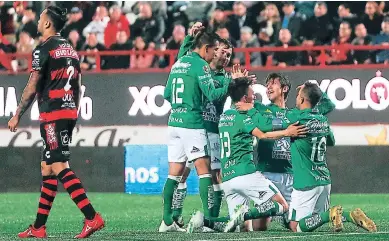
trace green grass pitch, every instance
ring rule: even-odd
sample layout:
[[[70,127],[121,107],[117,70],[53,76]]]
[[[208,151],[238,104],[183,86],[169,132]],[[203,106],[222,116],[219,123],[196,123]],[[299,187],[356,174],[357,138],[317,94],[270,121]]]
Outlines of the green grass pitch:
[[[345,224],[345,231],[338,233],[331,232],[327,224],[316,231],[311,233],[295,234],[284,229],[277,224],[272,224],[269,230],[265,232],[233,233],[228,234],[220,233],[197,233],[193,234],[179,233],[157,233],[157,229],[161,221],[162,207],[162,196],[149,196],[131,195],[116,193],[90,193],[89,196],[96,209],[101,212],[106,221],[106,227],[93,235],[90,239],[95,240],[143,240],[147,241],[156,240],[178,241],[185,240],[232,240],[236,241],[245,240],[297,240],[301,241],[312,240],[389,240],[389,194],[338,194],[332,196],[332,205],[341,204],[347,210],[358,207],[362,208],[376,223],[378,227],[378,233],[371,234],[350,224]],[[17,233],[24,230],[28,225],[34,221],[39,193],[2,193],[0,197],[0,240],[17,240]],[[82,215],[70,198],[65,193],[57,194],[47,225],[49,240],[70,240],[82,230]],[[188,222],[190,213],[195,209],[201,208],[199,196],[188,196],[185,202],[184,217]],[[222,214],[226,214],[226,206],[224,202]]]

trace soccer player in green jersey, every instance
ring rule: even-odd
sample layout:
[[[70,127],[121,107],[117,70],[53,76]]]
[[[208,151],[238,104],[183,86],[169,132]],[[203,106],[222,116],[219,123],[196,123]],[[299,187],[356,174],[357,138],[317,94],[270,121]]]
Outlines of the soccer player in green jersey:
[[[192,52],[179,58],[177,62],[173,65],[165,88],[164,98],[170,102],[172,107],[168,122],[169,141],[168,146],[169,171],[167,180],[164,187],[163,194],[163,218],[159,230],[160,232],[177,231],[185,231],[174,222],[173,217],[172,203],[174,192],[180,180],[187,161],[194,162],[199,179],[200,197],[202,201],[205,216],[211,216],[211,210],[213,206],[213,198],[214,194],[210,169],[210,165],[208,145],[204,122],[202,117],[204,97],[211,101],[221,100],[227,93],[229,81],[221,88],[215,89],[211,72],[208,64],[214,56],[214,49],[217,44],[217,38],[216,34],[203,31],[196,35],[194,42],[194,48]]]
[[[257,153],[258,169],[264,175],[275,184],[288,203],[290,203],[293,183],[293,178],[291,165],[290,138],[288,137],[284,137],[276,140],[259,140],[256,149]],[[272,73],[267,76],[265,83],[267,89],[266,93],[271,103],[266,105],[256,101],[254,107],[264,116],[272,119],[273,130],[280,130],[284,123],[290,123],[285,114],[291,110],[286,107],[286,101],[291,88],[291,84],[287,77],[279,73]],[[329,99],[325,93],[317,106],[321,113],[326,114],[332,111],[336,107]],[[264,219],[253,220],[253,230],[258,231],[267,229],[268,220]],[[287,226],[287,220],[280,217],[277,217],[280,222]]]
[[[362,210],[358,208],[350,212],[343,213],[342,206],[335,206],[329,209],[330,199],[331,181],[330,172],[327,166],[326,153],[326,146],[332,146],[336,143],[327,118],[316,110],[314,108],[322,97],[322,93],[318,85],[314,83],[307,82],[298,88],[298,94],[296,100],[296,109],[287,113],[287,118],[292,122],[298,122],[308,128],[308,132],[306,137],[293,139],[291,147],[292,165],[294,180],[289,211],[290,228],[295,232],[303,232],[312,231],[326,223],[331,223],[334,231],[341,231],[343,228],[343,221],[349,221],[369,231],[374,232],[377,230],[373,221],[366,216]]]
[[[274,184],[258,172],[253,160],[253,136],[262,139],[274,139],[286,136],[297,136],[305,132],[303,126],[290,125],[286,130],[263,133],[262,131],[272,131],[271,119],[265,118],[254,109],[250,112],[241,112],[236,109],[234,103],[241,102],[251,103],[254,99],[254,93],[250,85],[253,82],[248,78],[242,78],[238,79],[230,84],[230,89],[229,93],[234,104],[231,109],[227,110],[221,115],[219,125],[219,134],[221,146],[221,162],[223,189],[225,193],[229,212],[231,219],[224,228],[225,232],[233,231],[239,225],[245,221],[257,218],[283,214],[288,209],[288,205]],[[188,226],[189,231],[207,224],[209,228],[213,229],[212,222],[216,219],[203,218],[198,211],[192,218]],[[254,202],[255,208],[248,209],[250,201]]]

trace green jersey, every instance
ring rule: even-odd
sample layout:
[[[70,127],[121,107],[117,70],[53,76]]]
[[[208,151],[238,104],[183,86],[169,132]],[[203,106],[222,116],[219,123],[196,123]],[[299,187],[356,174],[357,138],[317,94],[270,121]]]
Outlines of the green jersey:
[[[258,170],[262,172],[283,173],[292,173],[291,156],[291,140],[289,137],[286,137],[275,140],[259,140],[257,150]],[[274,104],[264,105],[262,103],[256,102],[254,106],[264,117],[272,119],[272,131],[280,130],[284,128],[284,126],[295,122],[288,121],[287,115],[290,111],[294,111],[295,109],[282,108]],[[327,114],[333,110],[336,107],[324,92],[321,101],[316,105],[315,110],[316,110],[323,114]]]
[[[192,129],[204,129],[204,122],[202,116],[204,102],[205,98],[211,101],[222,100],[227,92],[229,82],[225,83],[226,85],[219,89],[215,89],[211,72],[208,63],[195,52],[192,52],[179,58],[177,62],[172,67],[165,87],[164,98],[170,102],[172,107],[168,122],[168,126],[178,127]]]
[[[218,133],[218,124],[220,115],[223,113],[224,106],[227,96],[226,94],[221,100],[217,101],[211,101],[207,100],[204,102],[203,111],[204,126],[206,131],[212,133]],[[231,81],[231,74],[222,69],[223,70],[211,70],[212,77],[214,81],[215,88],[221,88]],[[179,50],[178,56],[179,58],[189,53],[193,45],[194,38],[188,34],[184,40]]]
[[[297,138],[292,141],[291,149],[292,159],[292,165],[294,177],[294,182],[293,187],[298,190],[304,190],[323,185],[331,184],[331,180],[326,158],[326,147],[335,145],[335,140],[328,121],[327,117],[314,110],[310,109],[300,110],[295,109],[287,114],[288,119],[293,123],[297,121],[308,128],[308,133],[306,137],[302,138]]]
[[[221,151],[221,167],[222,182],[227,181],[235,177],[250,174],[256,172],[257,169],[253,159],[253,137],[251,133],[256,127],[260,127],[259,129],[265,132],[270,131],[272,127],[271,123],[271,119],[264,117],[255,110],[253,109],[247,112],[240,112],[233,108],[228,110],[227,110],[220,116],[219,127],[219,131]]]

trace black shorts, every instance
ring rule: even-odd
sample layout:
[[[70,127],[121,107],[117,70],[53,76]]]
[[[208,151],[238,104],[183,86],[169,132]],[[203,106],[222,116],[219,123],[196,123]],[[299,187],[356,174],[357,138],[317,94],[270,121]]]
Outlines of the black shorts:
[[[55,162],[67,162],[70,158],[70,154],[69,145],[71,142],[72,137],[72,133],[77,120],[65,119],[40,124],[40,131],[43,142],[42,161],[44,161],[49,165]]]

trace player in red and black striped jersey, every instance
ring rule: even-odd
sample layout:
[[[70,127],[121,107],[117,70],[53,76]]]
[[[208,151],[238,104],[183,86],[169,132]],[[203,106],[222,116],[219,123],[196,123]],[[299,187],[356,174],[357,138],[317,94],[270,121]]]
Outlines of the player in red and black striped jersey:
[[[85,217],[84,226],[81,233],[74,238],[87,238],[94,232],[104,227],[104,221],[91,204],[80,181],[69,167],[68,163],[70,156],[69,146],[78,115],[78,110],[81,97],[81,73],[79,57],[69,42],[60,36],[59,32],[63,27],[66,21],[66,11],[54,6],[50,6],[41,13],[38,25],[38,30],[42,35],[44,42],[37,46],[32,53],[32,69],[27,86],[24,90],[21,100],[14,117],[9,121],[8,126],[11,131],[15,132],[21,117],[37,96],[40,115],[40,129],[43,142],[43,149],[41,163],[43,180],[39,205],[35,222],[25,231],[18,234],[20,238],[34,237],[43,238],[47,237],[45,225],[57,191],[58,180],[62,182],[64,187]]]

